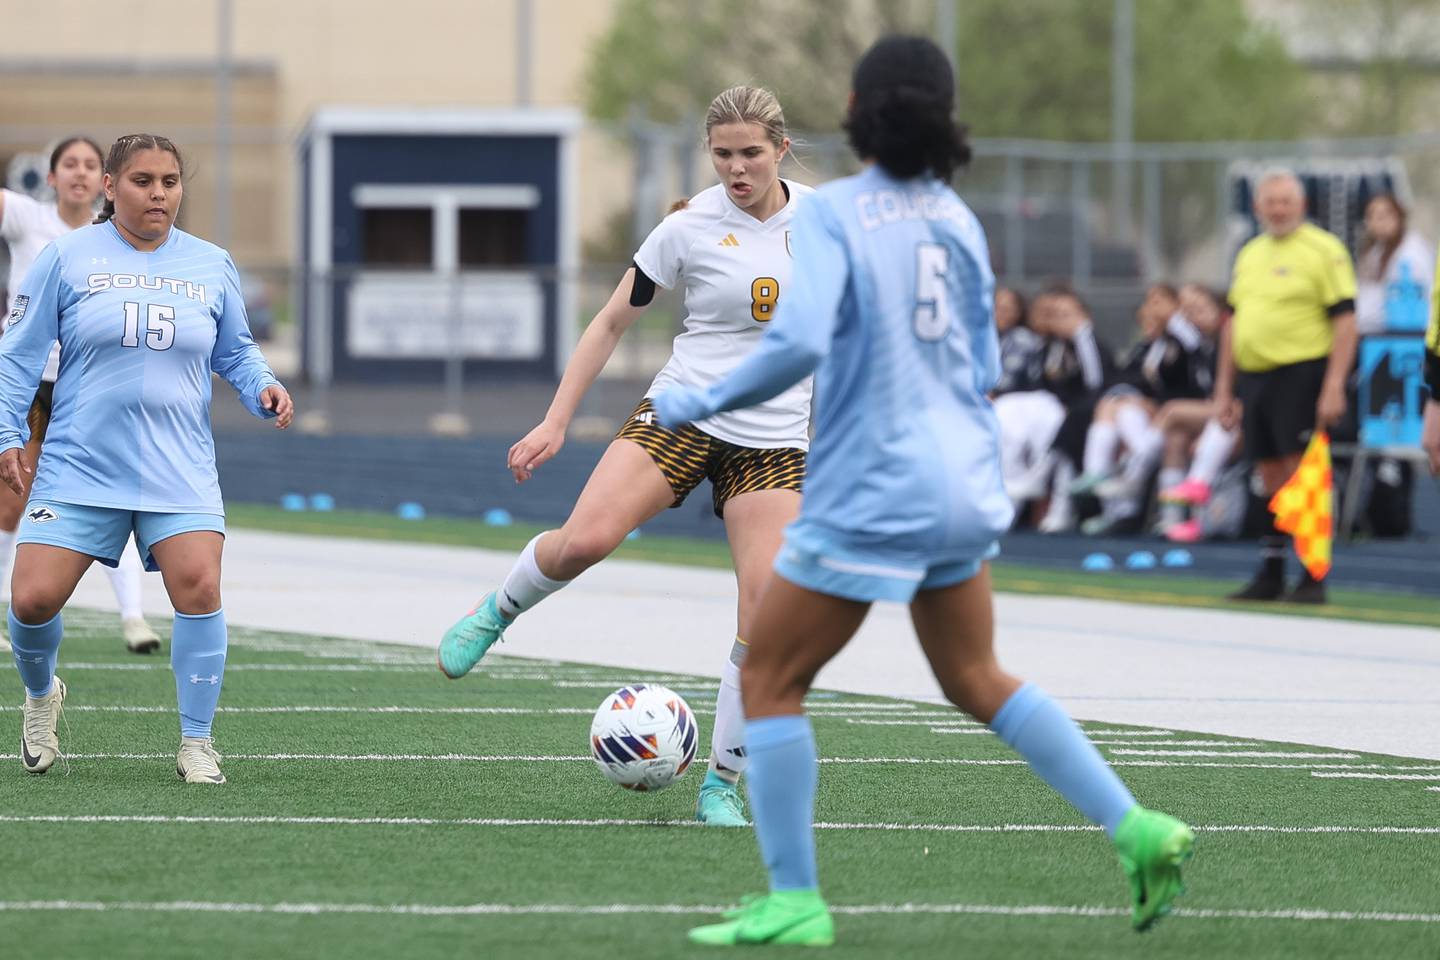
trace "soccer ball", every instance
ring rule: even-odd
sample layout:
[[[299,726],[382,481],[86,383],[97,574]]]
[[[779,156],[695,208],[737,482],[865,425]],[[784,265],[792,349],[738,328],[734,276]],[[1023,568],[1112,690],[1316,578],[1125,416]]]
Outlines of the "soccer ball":
[[[592,755],[604,775],[619,786],[636,791],[659,791],[681,778],[695,756],[700,733],[693,713],[680,695],[661,685],[633,684],[616,690],[601,703],[592,721],[590,737]]]

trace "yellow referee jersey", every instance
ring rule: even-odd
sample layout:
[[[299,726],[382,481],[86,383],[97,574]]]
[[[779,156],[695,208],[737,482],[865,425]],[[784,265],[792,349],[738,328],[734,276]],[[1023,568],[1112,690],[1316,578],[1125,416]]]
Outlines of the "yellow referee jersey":
[[[1426,337],[1425,382],[1432,399],[1440,403],[1440,273],[1436,273],[1437,282],[1432,285],[1432,299],[1430,321]],[[1437,269],[1440,269],[1440,261],[1437,261]]]
[[[1337,237],[1307,222],[1282,239],[1264,233],[1245,244],[1236,259],[1228,298],[1234,312],[1232,324],[1232,346],[1237,370],[1252,373],[1326,357],[1334,345],[1332,317],[1354,309],[1356,285],[1351,255]]]

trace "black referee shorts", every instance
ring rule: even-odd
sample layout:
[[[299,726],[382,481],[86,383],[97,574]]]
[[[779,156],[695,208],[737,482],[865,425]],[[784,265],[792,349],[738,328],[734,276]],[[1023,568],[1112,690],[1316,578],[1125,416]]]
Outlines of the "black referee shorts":
[[[1256,373],[1238,372],[1236,384],[1236,395],[1243,405],[1244,455],[1252,461],[1273,460],[1303,453],[1316,427],[1316,410],[1328,365],[1328,358],[1320,358]]]

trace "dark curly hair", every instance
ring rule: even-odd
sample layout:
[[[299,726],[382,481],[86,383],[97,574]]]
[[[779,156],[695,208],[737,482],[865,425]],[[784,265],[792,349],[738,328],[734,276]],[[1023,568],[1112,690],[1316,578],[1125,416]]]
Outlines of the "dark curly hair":
[[[852,148],[861,159],[873,159],[896,178],[909,179],[928,172],[946,181],[971,158],[966,127],[953,119],[955,77],[945,54],[929,38],[897,35],[880,39],[864,54],[856,66],[852,80],[853,98],[845,126]]]

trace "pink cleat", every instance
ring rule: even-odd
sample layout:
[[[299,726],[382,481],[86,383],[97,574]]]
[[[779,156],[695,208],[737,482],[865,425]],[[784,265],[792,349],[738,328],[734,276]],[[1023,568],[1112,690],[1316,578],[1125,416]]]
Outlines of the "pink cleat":
[[[1165,532],[1166,537],[1170,542],[1190,544],[1198,542],[1203,538],[1200,524],[1198,520],[1191,519],[1170,526]]]
[[[1209,484],[1196,480],[1188,479],[1179,484],[1160,492],[1159,498],[1162,503],[1196,506],[1204,505],[1211,497],[1211,488]]]

